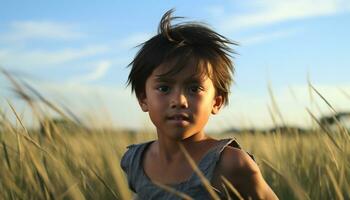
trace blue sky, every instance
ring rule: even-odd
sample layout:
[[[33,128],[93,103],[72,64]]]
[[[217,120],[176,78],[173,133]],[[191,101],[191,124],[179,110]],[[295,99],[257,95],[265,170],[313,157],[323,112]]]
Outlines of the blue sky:
[[[277,102],[287,123],[304,126],[311,124],[305,108],[309,108],[319,115],[329,113],[329,109],[315,95],[311,103],[307,85],[307,76],[312,83],[332,104],[339,111],[350,110],[350,83],[349,79],[350,69],[350,2],[345,0],[290,0],[280,1],[276,0],[228,1],[187,1],[152,1],[103,1],[96,2],[80,1],[21,1],[0,1],[0,67],[28,80],[47,97],[56,102],[67,105],[86,118],[100,124],[114,125],[118,127],[147,128],[151,126],[146,114],[141,112],[134,97],[130,95],[130,88],[124,88],[129,70],[127,66],[137,51],[136,46],[156,33],[160,18],[168,9],[175,8],[175,15],[185,17],[184,21],[191,20],[204,22],[220,33],[241,44],[234,48],[237,53],[234,60],[236,66],[235,83],[232,88],[231,104],[218,115],[212,118],[208,127],[214,130],[231,127],[271,126],[273,123],[269,114],[269,108],[274,112],[267,88],[270,81]],[[9,94],[7,81],[0,76],[0,105],[6,110],[5,98],[10,98],[24,114],[27,112],[19,100]],[[108,111],[109,121],[105,120]]]

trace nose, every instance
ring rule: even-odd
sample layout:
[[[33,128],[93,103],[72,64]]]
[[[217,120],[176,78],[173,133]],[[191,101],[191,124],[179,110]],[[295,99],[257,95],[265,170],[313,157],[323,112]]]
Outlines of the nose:
[[[179,108],[183,109],[188,107],[188,101],[186,96],[182,90],[179,89],[174,91],[172,97],[171,95],[170,107],[172,108],[179,109]]]

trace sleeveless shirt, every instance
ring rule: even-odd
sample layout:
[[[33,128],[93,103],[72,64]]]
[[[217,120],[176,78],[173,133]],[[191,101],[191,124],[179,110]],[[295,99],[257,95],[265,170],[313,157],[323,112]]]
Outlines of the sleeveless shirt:
[[[171,200],[180,199],[179,197],[162,189],[155,185],[145,173],[143,167],[143,156],[146,149],[153,141],[131,145],[126,148],[128,149],[121,159],[121,167],[127,175],[128,184],[130,189],[137,194],[137,199],[148,200],[159,200],[157,199]],[[219,140],[219,144],[211,148],[201,159],[198,165],[198,167],[206,178],[211,181],[215,168],[220,158],[222,152],[227,145],[235,148],[242,149],[235,139],[223,139]],[[190,196],[194,199],[212,199],[200,180],[197,174],[193,172],[188,180],[180,183],[167,185],[178,191],[182,192]],[[253,160],[255,160],[253,156],[247,152]],[[223,194],[218,193],[219,196],[224,197]]]

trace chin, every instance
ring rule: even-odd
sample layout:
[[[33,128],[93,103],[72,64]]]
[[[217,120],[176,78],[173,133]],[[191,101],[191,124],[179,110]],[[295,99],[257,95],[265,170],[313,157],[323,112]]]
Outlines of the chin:
[[[187,138],[186,135],[182,134],[175,134],[177,133],[173,134],[170,136],[173,140],[179,141],[183,140]]]
[[[172,135],[170,137],[175,140],[180,141],[184,140],[188,138],[189,138],[194,135],[194,134],[188,131],[187,131],[181,130],[183,131],[176,131],[170,134]]]

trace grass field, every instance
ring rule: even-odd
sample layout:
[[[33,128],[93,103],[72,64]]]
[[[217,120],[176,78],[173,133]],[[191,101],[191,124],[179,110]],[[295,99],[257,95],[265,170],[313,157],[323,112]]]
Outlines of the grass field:
[[[22,127],[10,126],[4,122],[0,135],[2,146],[0,153],[0,196],[4,199],[131,199],[132,195],[129,190],[123,173],[119,165],[120,159],[128,144],[142,142],[153,138],[155,134],[149,133],[131,134],[131,133],[106,130],[87,130],[81,127],[77,127],[69,129],[52,125],[47,130],[45,135],[36,131],[27,131]],[[244,148],[246,150],[254,154],[266,180],[281,199],[349,199],[350,186],[349,181],[350,174],[349,163],[350,152],[349,145],[349,136],[339,135],[334,134],[333,141],[322,130],[307,134],[286,134],[282,133],[264,134],[214,135],[218,138],[235,136]]]
[[[0,199],[92,199],[132,199],[132,194],[128,188],[125,176],[120,167],[120,158],[125,151],[127,145],[153,139],[156,133],[130,133],[125,131],[97,128],[88,128],[78,123],[57,123],[46,119],[28,96],[20,87],[15,86],[19,96],[23,98],[33,110],[41,124],[42,129],[29,130],[22,124],[22,120],[13,107],[11,115],[17,116],[17,123],[12,123],[8,120],[8,116],[0,108]],[[325,127],[316,127],[306,133],[299,133],[294,131],[276,132],[268,134],[257,133],[225,134],[225,135],[217,133],[212,137],[219,138],[235,137],[245,150],[253,154],[266,180],[280,199],[350,199],[350,185],[349,181],[350,173],[350,148],[349,144],[350,138],[348,131],[340,126],[337,130],[331,131]],[[38,93],[34,93],[47,107],[61,115],[65,119],[77,120],[76,116],[68,115]]]

